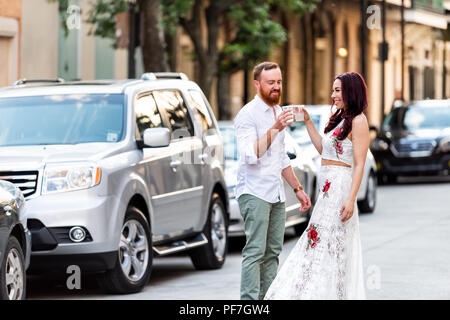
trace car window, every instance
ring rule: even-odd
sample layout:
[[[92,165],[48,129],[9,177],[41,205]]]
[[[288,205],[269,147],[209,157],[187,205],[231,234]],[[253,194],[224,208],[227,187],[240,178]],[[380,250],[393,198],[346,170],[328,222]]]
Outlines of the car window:
[[[0,146],[39,145],[62,144],[73,144],[95,142],[109,142],[113,143],[121,140],[123,136],[125,123],[124,98],[123,94],[60,94],[56,95],[33,96],[8,98],[0,98],[0,117],[2,121],[2,127],[0,131]]]
[[[403,120],[406,109],[407,108],[401,107],[399,107],[394,109],[388,114],[383,122],[382,129],[385,131],[402,129],[406,129],[404,127]]]
[[[410,106],[407,110],[405,114],[404,121],[404,125],[406,129],[412,131],[420,129],[441,129],[450,127],[450,108],[438,106],[434,107],[428,107]]]
[[[156,103],[161,111],[166,113],[168,122],[170,125],[172,132],[172,138],[177,139],[194,135],[193,125],[188,112],[187,108],[181,95],[179,91],[173,90],[160,90],[156,91],[153,91],[153,93]]]
[[[202,124],[202,129],[207,135],[209,129],[213,129],[214,125],[206,103],[202,94],[202,93],[196,90],[189,90],[188,99],[189,97],[189,105],[194,109],[195,113],[195,117],[198,122]]]
[[[236,139],[235,132],[234,128],[228,128],[220,127],[220,131],[222,135],[224,150],[224,154],[225,160],[238,160],[237,142]]]
[[[149,128],[163,127],[162,119],[157,107],[156,103],[152,95],[148,94],[139,98],[136,102],[135,107],[136,120],[137,128],[137,138],[142,138],[145,130]]]
[[[305,125],[303,121],[297,121],[292,123],[289,127],[291,136],[292,136],[297,143],[302,144],[306,144],[311,142]],[[318,114],[310,114],[310,116],[313,122],[317,129],[318,130],[320,130],[320,115]]]

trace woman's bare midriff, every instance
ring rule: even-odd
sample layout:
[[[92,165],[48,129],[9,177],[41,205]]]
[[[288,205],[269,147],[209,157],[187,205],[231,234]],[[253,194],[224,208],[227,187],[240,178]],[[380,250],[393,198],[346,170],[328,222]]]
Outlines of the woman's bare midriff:
[[[321,165],[323,166],[330,165],[334,165],[347,167],[351,168],[351,165],[349,165],[345,163],[339,161],[324,159],[321,160]]]

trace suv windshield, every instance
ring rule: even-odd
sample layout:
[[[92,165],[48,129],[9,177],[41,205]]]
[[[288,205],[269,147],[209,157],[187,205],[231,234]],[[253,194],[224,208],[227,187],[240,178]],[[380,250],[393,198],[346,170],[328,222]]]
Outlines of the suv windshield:
[[[411,106],[398,108],[394,109],[386,118],[383,124],[383,129],[386,130],[405,129],[411,131],[423,129],[441,129],[450,127],[450,108],[446,106],[430,106],[424,107],[412,105]]]
[[[0,146],[38,145],[59,144],[73,144],[93,142],[115,142],[121,140],[124,127],[124,96],[120,94],[72,94],[68,95],[52,95],[8,98],[0,98],[0,113],[2,121],[2,128],[0,132]]]

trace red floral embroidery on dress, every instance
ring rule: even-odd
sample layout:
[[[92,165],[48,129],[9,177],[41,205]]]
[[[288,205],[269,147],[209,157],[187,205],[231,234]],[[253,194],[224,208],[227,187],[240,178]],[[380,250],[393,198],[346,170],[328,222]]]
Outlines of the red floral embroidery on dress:
[[[311,246],[311,248],[315,248],[318,242],[319,244],[320,240],[320,239],[317,226],[313,224],[312,223],[307,231],[308,240],[307,249],[308,250]]]
[[[337,158],[340,159],[339,156],[339,154],[343,154],[343,151],[342,142],[337,139],[337,136],[341,133],[341,129],[339,126],[333,133],[332,135],[333,139],[333,145],[335,149]]]
[[[329,189],[331,185],[331,182],[327,180],[326,179],[325,184],[322,191],[323,191],[324,195],[323,194],[323,198],[328,197],[329,197],[328,192]]]
[[[335,131],[334,131],[332,136],[338,136],[341,132],[341,128],[339,127],[337,127]]]

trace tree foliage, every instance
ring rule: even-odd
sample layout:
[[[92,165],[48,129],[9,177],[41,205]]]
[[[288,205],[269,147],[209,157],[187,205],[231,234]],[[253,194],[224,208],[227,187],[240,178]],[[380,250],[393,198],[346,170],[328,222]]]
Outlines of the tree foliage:
[[[276,10],[286,13],[292,13],[299,16],[308,11],[312,11],[320,0],[158,0],[160,4],[160,19],[157,27],[164,31],[168,36],[174,35],[180,25],[189,36],[194,48],[193,56],[198,61],[200,70],[198,82],[209,98],[213,78],[224,74],[228,75],[240,70],[244,70],[249,66],[269,56],[273,47],[281,45],[287,40],[287,32],[282,25],[272,19],[272,13]],[[127,0],[92,0],[88,22],[94,26],[94,34],[103,37],[115,39],[115,14],[129,10]],[[59,1],[60,10],[63,15],[71,0],[47,0],[51,1]],[[219,45],[219,30],[225,30],[225,41]],[[146,2],[155,0],[137,0],[137,11],[140,3],[142,8],[148,7]],[[154,50],[144,50],[143,56],[155,54]],[[164,50],[168,46],[162,45],[159,50]]]
[[[280,24],[270,19],[270,12],[271,8],[277,7],[286,12],[291,12],[301,16],[305,11],[312,11],[319,0],[221,0],[222,6],[225,12],[225,19],[228,19],[232,27],[231,33],[235,35],[229,43],[225,43],[222,49],[222,59],[220,63],[220,69],[227,70],[239,70],[244,66],[244,62],[251,63],[269,55],[272,47],[281,45],[285,42],[287,37],[286,32]],[[95,26],[93,33],[98,36],[115,39],[115,14],[128,11],[128,5],[126,0],[96,0],[91,2],[92,6],[89,11],[89,17],[87,21]],[[161,0],[161,25],[168,34],[174,34],[182,19],[188,19],[196,2],[203,2],[203,0]],[[67,10],[71,0],[47,0],[51,2],[59,2],[59,6],[63,19],[67,16]]]
[[[93,33],[94,35],[99,36],[105,38],[115,39],[116,24],[115,20],[115,16],[119,13],[128,11],[129,6],[125,0],[96,0],[91,2],[92,6],[88,13],[88,17],[87,22],[95,26]],[[61,0],[66,1],[68,0]]]

